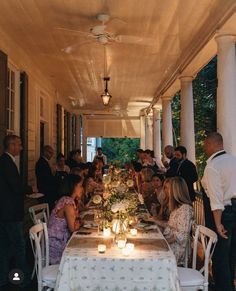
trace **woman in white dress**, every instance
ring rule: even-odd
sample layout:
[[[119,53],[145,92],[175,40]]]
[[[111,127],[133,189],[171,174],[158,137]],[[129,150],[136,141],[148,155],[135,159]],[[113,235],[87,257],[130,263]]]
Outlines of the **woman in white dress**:
[[[179,265],[183,265],[185,258],[185,251],[190,235],[190,230],[193,219],[193,209],[191,200],[189,194],[187,185],[183,178],[179,177],[174,177],[170,179],[171,186],[169,192],[169,200],[168,205],[170,212],[170,216],[168,222],[161,221],[157,220],[157,224],[163,228],[163,233],[170,246],[176,257],[177,263]]]

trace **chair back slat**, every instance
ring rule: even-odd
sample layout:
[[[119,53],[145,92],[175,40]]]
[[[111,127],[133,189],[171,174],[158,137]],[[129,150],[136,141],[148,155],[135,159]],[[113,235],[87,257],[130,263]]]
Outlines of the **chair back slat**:
[[[48,223],[49,215],[49,207],[47,203],[43,203],[41,204],[35,205],[30,207],[29,210],[30,216],[34,224],[36,224],[40,222],[43,222]]]

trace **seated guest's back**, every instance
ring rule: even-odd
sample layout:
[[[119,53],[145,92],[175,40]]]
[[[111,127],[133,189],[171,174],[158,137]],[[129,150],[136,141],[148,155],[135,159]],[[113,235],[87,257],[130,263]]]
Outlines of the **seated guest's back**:
[[[159,174],[154,174],[151,181],[153,189],[153,194],[154,195],[150,196],[150,200],[149,204],[151,205],[150,207],[150,211],[152,215],[156,216],[157,214],[160,210],[162,200],[163,192],[162,186],[163,176]]]
[[[147,197],[147,200],[149,196],[152,195],[153,191],[152,182],[151,184],[152,175],[154,174],[153,170],[147,167],[141,170],[141,178],[142,182],[141,187],[141,194],[143,195],[144,201]]]
[[[169,204],[169,194],[171,187],[171,185],[170,178],[166,178],[164,181],[161,193],[160,197],[159,195],[158,197],[160,205],[160,209],[157,204],[157,206],[156,210],[157,214],[156,214],[158,219],[165,221],[168,221],[170,215]]]
[[[189,194],[188,188],[186,183],[182,177],[175,177],[170,179],[171,183],[169,194],[169,202],[170,216],[167,224],[164,229],[163,233],[176,257],[177,263],[179,265],[184,265],[185,253],[186,246],[190,235],[190,227],[193,220],[193,212],[192,203]]]
[[[77,211],[76,202],[82,198],[83,193],[82,180],[80,176],[74,175],[68,175],[64,180],[61,191],[64,192],[64,196],[59,199],[54,208],[50,216],[48,225],[49,243],[49,255],[51,264],[55,264],[59,263],[64,249],[69,238],[72,232],[80,228],[80,224],[77,218],[78,213]]]

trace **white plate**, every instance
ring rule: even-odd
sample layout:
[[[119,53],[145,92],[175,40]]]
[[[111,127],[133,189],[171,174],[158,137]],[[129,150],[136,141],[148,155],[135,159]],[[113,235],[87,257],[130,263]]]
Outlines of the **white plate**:
[[[92,222],[90,223],[91,222],[87,222],[82,226],[85,228],[95,228],[99,226],[97,224]]]
[[[30,198],[35,199],[40,198],[44,196],[44,194],[40,193],[32,193],[34,194],[26,195],[26,196]]]

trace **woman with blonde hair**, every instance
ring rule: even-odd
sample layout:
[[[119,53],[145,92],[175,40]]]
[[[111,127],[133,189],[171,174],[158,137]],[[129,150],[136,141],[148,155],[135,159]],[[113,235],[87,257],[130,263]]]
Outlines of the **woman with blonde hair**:
[[[156,220],[157,224],[163,228],[163,233],[170,246],[176,257],[177,263],[179,265],[183,265],[185,258],[185,250],[189,239],[190,233],[191,224],[193,220],[193,209],[191,200],[189,194],[188,188],[186,183],[182,177],[174,177],[170,179],[170,185],[168,201],[168,205],[170,212],[170,216],[168,222],[160,221]]]

